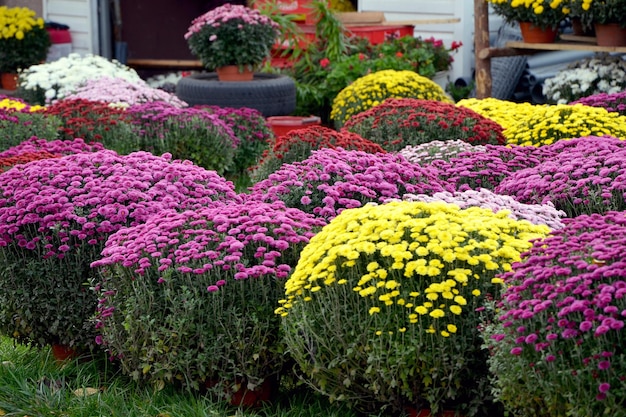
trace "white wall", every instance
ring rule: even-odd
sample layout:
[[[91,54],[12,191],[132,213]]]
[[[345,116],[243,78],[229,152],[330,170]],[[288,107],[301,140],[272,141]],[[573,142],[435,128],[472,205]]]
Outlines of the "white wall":
[[[384,12],[387,21],[418,21],[415,26],[414,35],[424,38],[434,37],[443,41],[445,45],[449,47],[453,41],[462,42],[463,46],[453,56],[455,60],[449,75],[450,81],[454,81],[458,78],[472,76],[474,56],[473,47],[473,38],[474,22],[473,18],[474,2],[470,0],[358,0],[359,11],[379,11]],[[456,19],[460,21],[453,23],[441,23],[431,24],[418,22],[430,19],[444,20],[449,19]]]
[[[72,52],[83,54],[91,53],[95,54],[99,54],[98,26],[97,0],[44,0],[43,5],[43,18],[47,21],[51,21],[68,25],[72,39]]]

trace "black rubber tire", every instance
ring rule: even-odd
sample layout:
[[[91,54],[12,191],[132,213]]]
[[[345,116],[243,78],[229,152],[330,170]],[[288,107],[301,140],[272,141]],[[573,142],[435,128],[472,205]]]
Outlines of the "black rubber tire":
[[[274,116],[289,115],[295,111],[296,105],[296,83],[291,77],[277,74],[255,73],[253,81],[220,82],[216,73],[201,73],[182,78],[176,85],[176,96],[191,106],[196,105],[213,105],[223,107],[239,108],[244,107],[256,109],[266,117]]]

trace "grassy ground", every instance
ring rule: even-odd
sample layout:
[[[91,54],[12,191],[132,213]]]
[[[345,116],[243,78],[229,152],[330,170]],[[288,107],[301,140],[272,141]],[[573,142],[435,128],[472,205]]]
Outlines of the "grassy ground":
[[[0,335],[0,416],[39,417],[88,417],[101,416],[124,417],[274,417],[365,417],[338,404],[329,404],[324,398],[303,389],[281,392],[276,401],[254,410],[245,410],[214,401],[203,395],[177,390],[170,387],[157,391],[152,388],[138,385],[121,374],[117,368],[106,360],[73,360],[60,364],[54,359],[49,349],[42,349],[16,344],[9,338]]]

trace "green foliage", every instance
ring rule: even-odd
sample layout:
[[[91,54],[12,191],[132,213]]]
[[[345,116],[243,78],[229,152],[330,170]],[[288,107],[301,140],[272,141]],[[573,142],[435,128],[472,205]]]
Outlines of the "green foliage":
[[[60,119],[54,116],[49,116],[40,111],[31,112],[29,111],[8,111],[0,108],[0,152],[20,144],[33,136],[44,139],[50,140],[54,140],[58,138],[57,130],[61,123]]]
[[[38,345],[59,344],[79,349],[94,349],[96,332],[91,321],[97,302],[95,294],[89,290],[88,283],[93,273],[89,267],[90,260],[98,258],[103,245],[79,245],[74,251],[70,251],[61,259],[57,257],[44,257],[44,253],[38,250],[24,250],[14,241],[7,244],[0,252],[0,262],[3,266],[0,270],[0,332],[16,339]],[[36,230],[30,230],[30,236],[37,236]],[[57,233],[57,245],[61,244]]]
[[[7,39],[0,39],[0,72],[11,73],[16,73],[20,69],[26,69],[31,66],[38,64],[45,60],[51,43],[49,35],[45,28],[33,25],[32,29],[24,33],[23,39],[18,39],[14,37]]]

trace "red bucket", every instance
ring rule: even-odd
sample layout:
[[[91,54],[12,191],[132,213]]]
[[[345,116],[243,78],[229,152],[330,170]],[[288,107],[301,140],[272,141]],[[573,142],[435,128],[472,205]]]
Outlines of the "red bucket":
[[[317,126],[321,125],[321,118],[316,116],[308,116],[304,117],[298,116],[274,116],[266,118],[268,126],[270,126],[276,137],[282,136],[295,129],[301,129],[312,126]]]

